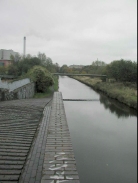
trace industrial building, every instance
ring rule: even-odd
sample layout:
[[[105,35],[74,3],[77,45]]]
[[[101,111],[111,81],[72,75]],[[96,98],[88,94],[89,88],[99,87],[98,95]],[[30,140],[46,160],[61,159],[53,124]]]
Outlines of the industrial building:
[[[11,50],[0,49],[0,66],[9,66],[7,65],[11,64],[11,55],[13,55],[15,57],[16,54],[18,54],[18,52],[13,52],[15,51]]]

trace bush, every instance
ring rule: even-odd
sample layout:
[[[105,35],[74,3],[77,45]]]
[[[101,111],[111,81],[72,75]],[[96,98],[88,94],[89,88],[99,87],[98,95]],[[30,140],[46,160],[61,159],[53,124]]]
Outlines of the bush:
[[[54,84],[54,81],[51,75],[46,68],[45,68],[41,66],[35,66],[30,70],[29,70],[28,74],[27,74],[30,79],[34,82],[35,82],[36,86],[36,92],[39,92],[44,93],[48,88]]]
[[[137,82],[137,63],[135,62],[133,62],[129,60],[125,60],[121,59],[123,60],[119,60],[111,62],[108,66],[107,64],[107,75],[111,78],[113,78],[117,80],[115,81],[130,82]]]
[[[7,74],[7,67],[1,66],[0,67],[0,75],[3,75]]]

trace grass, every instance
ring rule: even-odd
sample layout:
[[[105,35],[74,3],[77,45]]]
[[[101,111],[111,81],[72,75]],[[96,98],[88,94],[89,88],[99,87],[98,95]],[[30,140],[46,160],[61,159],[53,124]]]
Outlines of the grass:
[[[53,77],[54,81],[54,85],[53,86],[48,88],[48,90],[44,93],[35,93],[34,98],[44,98],[52,96],[54,91],[58,91],[58,76],[55,76]]]
[[[53,88],[54,86],[54,91],[58,91],[59,85],[58,84],[58,80],[59,76],[54,76],[54,83],[55,81]]]
[[[48,88],[48,90],[44,93],[35,93],[34,98],[43,98],[50,97],[51,96],[53,92]]]
[[[106,95],[119,101],[120,102],[125,104],[132,108],[137,109],[137,88],[136,84],[128,83],[114,82],[102,82],[99,78],[81,77],[75,76],[77,77],[73,77],[73,78],[78,80],[85,84],[89,85],[90,86],[94,89],[100,91],[101,91],[106,94]]]

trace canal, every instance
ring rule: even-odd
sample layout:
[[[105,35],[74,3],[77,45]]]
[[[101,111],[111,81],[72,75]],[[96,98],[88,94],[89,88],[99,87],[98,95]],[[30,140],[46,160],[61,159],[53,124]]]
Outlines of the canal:
[[[64,99],[99,99],[95,101],[64,101],[65,109],[73,146],[74,151],[77,164],[77,168],[80,178],[81,183],[137,183],[137,115],[136,111],[129,108],[96,92],[91,88],[75,80],[65,76],[59,76],[59,91],[61,91]]]

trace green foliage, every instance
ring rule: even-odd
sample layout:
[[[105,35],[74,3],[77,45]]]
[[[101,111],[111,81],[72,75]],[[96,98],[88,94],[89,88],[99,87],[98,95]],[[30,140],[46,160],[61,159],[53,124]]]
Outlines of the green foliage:
[[[34,66],[30,71],[29,69],[28,75],[27,73],[28,77],[30,77],[33,82],[35,82],[36,86],[36,91],[38,92],[42,92],[42,93],[46,91],[48,88],[54,84],[54,81],[51,75],[46,68],[45,68],[41,66]]]
[[[56,76],[54,76],[53,75],[54,83],[53,87],[50,87],[47,89],[48,90],[43,93],[35,93],[34,99],[35,98],[43,98],[51,96],[53,93],[53,91],[58,91],[58,78],[60,77]],[[51,88],[52,88],[52,89],[51,90]],[[52,90],[53,89],[55,90]]]
[[[98,61],[93,61],[92,64],[92,66],[98,66],[96,67],[101,66],[106,66],[105,62],[101,61],[96,60]]]
[[[7,74],[7,67],[0,66],[0,74],[3,75]]]
[[[53,63],[51,58],[47,57],[45,61],[44,60],[43,64],[50,72],[53,72]]]
[[[80,72],[82,72],[80,73],[84,72],[88,74],[105,74],[106,66],[106,64],[104,62],[100,61],[95,61],[97,62],[93,62],[92,65],[84,66],[81,70]]]
[[[68,66],[64,64],[60,69],[60,73],[68,73],[69,66],[68,68]]]
[[[48,89],[46,92],[42,93],[35,93],[34,98],[45,98],[51,96],[52,94],[51,90],[48,88]]]
[[[37,57],[33,57],[29,54],[24,58],[23,56],[21,60],[21,56],[17,55],[13,56],[11,56],[12,63],[9,67],[8,65],[8,71],[7,75],[8,74],[19,76],[26,74],[31,68],[37,65],[37,66],[41,66],[45,67],[48,71],[55,73],[53,72],[58,72],[59,70],[59,66],[56,62],[56,64],[53,64],[52,59],[48,57],[43,53],[41,53],[39,52]]]
[[[21,55],[17,53],[15,55],[11,55],[10,58],[10,60],[13,62],[11,63],[17,62],[21,60]]]
[[[113,79],[117,81],[126,82],[137,82],[137,63],[129,60],[125,60],[121,59],[122,60],[118,60],[114,61],[107,65],[102,61],[98,61],[98,60],[91,63],[93,64],[82,67],[82,69],[80,69],[72,68],[72,70],[68,70],[70,69],[67,65],[63,65],[60,70],[60,72],[67,73],[71,72],[75,74],[75,73],[80,74],[94,74],[107,75],[107,77]]]
[[[13,62],[8,68],[8,74],[17,75],[15,76],[20,76],[28,72],[28,70],[32,68],[33,66],[37,65],[41,65],[41,61],[36,57],[32,57],[34,58],[25,58],[18,62]]]
[[[101,91],[106,94],[106,95],[119,101],[133,108],[137,109],[137,90],[136,83],[132,85],[131,83],[127,83],[127,87],[126,84],[119,82],[112,83],[108,82],[102,82],[97,78],[84,77],[80,76],[79,77],[75,76],[77,77],[72,77],[82,82],[83,83],[87,84],[87,85],[92,87],[96,90]]]
[[[54,91],[58,91],[59,86],[58,79],[59,81],[59,76],[55,76],[53,77],[54,81]]]
[[[128,82],[137,82],[137,63],[135,62],[133,62],[129,60],[125,60],[121,59],[121,60],[114,61],[110,63],[107,67],[107,71],[106,71],[109,77],[112,78],[116,79],[117,81]]]
[[[42,60],[41,61],[41,64],[45,67],[51,72],[53,73],[58,71],[59,70],[59,66],[56,62],[56,64],[53,64],[52,59],[50,57],[46,57],[45,53],[40,53],[39,51],[38,55],[38,59]]]
[[[45,53],[43,53],[39,52],[37,56],[42,62],[46,61],[46,57]]]
[[[8,75],[11,75],[18,76],[20,71],[19,70],[17,66],[18,65],[15,65],[11,64],[8,68]]]
[[[63,73],[67,73],[82,74],[105,74],[106,70],[106,64],[102,61],[95,61],[90,65],[88,65],[81,68],[71,68],[66,65],[64,65],[60,68],[60,72]]]

